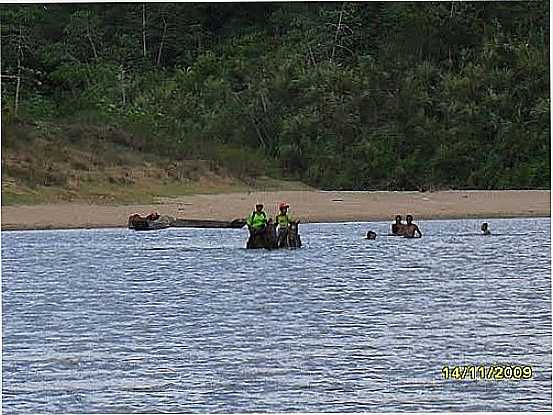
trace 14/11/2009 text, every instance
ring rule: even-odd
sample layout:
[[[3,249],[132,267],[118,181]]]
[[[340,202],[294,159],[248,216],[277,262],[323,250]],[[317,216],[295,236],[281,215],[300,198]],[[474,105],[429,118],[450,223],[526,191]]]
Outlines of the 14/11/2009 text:
[[[442,378],[448,380],[530,380],[533,376],[533,370],[531,366],[527,365],[522,365],[502,366],[498,365],[486,366],[478,366],[470,365],[468,366],[444,366],[442,369]]]

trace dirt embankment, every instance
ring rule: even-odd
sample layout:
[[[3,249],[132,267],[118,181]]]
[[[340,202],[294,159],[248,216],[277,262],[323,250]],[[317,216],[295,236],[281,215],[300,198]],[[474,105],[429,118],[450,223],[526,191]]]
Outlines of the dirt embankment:
[[[248,169],[240,166],[240,158],[234,159],[228,157],[228,148],[212,148],[214,159],[204,160],[199,157],[186,158],[184,153],[177,157],[170,149],[164,148],[153,138],[119,128],[79,123],[34,122],[2,126],[2,206],[73,202],[117,205],[153,203],[156,197],[200,193],[215,193],[273,189],[311,189],[307,186],[296,182],[286,182],[270,179],[261,174],[249,174]],[[217,160],[217,151],[221,151],[227,164]],[[261,172],[264,166],[256,166]]]
[[[205,160],[175,160],[171,157],[159,155],[148,149],[148,139],[118,128],[81,124],[36,123],[32,124],[10,125],[2,128],[2,205],[70,202],[74,201],[119,204],[138,202],[151,202],[155,196],[192,193],[198,191],[245,190],[247,186],[215,163]]]

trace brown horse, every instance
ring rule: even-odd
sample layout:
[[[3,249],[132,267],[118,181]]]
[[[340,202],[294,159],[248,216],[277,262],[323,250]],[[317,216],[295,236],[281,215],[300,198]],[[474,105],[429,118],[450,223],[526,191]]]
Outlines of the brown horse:
[[[298,228],[299,222],[295,221],[289,221],[286,231],[286,235],[279,241],[278,248],[301,248],[301,240],[299,234],[299,230]]]
[[[277,225],[270,220],[268,224],[263,229],[256,231],[250,231],[250,236],[246,246],[247,249],[265,248],[266,249],[289,248],[300,248],[302,245],[299,233],[298,226],[299,222],[295,221],[289,222],[285,236],[278,240],[277,231],[276,229]]]
[[[273,249],[277,248],[277,241],[276,224],[272,223],[270,220],[263,229],[257,230],[250,230],[250,235],[246,247],[248,249],[259,249],[257,248]]]

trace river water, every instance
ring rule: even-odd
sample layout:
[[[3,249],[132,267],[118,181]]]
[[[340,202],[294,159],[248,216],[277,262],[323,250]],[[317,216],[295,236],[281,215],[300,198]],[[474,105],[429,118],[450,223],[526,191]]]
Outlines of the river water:
[[[245,251],[246,230],[227,229],[172,229],[140,233],[124,229],[2,232],[2,403],[5,413],[221,412],[502,411],[551,410],[551,231],[549,218],[490,220],[492,236],[480,236],[478,220],[420,222],[423,239],[387,237],[388,223],[305,224],[300,226],[304,248],[292,251]],[[493,365],[532,366],[531,380],[444,380],[443,366],[488,366]],[[380,235],[373,241],[362,239],[370,228]]]

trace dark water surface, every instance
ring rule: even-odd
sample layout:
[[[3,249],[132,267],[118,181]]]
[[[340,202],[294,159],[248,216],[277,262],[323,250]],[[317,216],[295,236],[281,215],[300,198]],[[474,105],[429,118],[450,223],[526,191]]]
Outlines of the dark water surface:
[[[526,411],[551,409],[551,304],[550,219],[490,220],[492,237],[479,236],[480,220],[419,222],[424,236],[420,241],[386,236],[388,223],[300,225],[304,249],[292,251],[245,251],[246,230],[172,229],[142,233],[122,229],[2,232],[3,409],[5,413],[86,412],[301,412],[420,411]],[[442,366],[493,364],[532,365],[532,380],[443,380]],[[379,234],[375,242],[361,239],[370,228]]]

